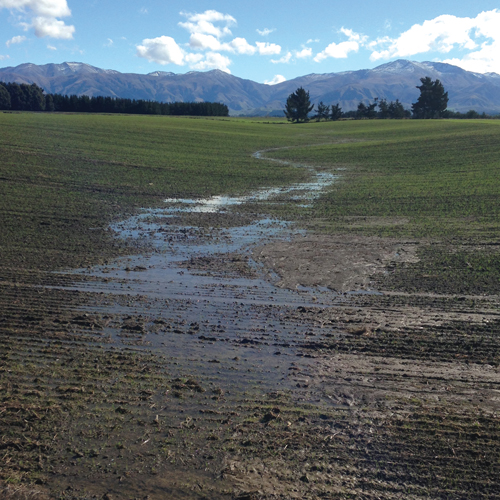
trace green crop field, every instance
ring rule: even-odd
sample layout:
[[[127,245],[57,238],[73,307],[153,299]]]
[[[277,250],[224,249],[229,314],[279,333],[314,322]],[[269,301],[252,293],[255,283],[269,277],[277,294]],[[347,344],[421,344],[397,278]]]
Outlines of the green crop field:
[[[0,497],[9,499],[210,498],[244,499],[301,498],[445,498],[500,499],[498,393],[500,386],[500,344],[498,311],[500,288],[500,120],[369,120],[294,124],[278,119],[19,113],[0,113]],[[284,186],[314,180],[317,173],[331,173],[338,178],[311,203],[284,189],[274,199],[259,199],[215,213],[149,214],[150,227],[142,219],[132,223],[140,238],[126,242],[108,227],[148,207],[164,207],[166,198],[204,198],[217,195],[241,196],[262,188]],[[352,288],[301,282],[315,270],[318,279],[338,273]],[[298,224],[290,241],[273,241],[275,229],[289,226],[276,223],[272,215]],[[290,291],[268,282],[267,270],[292,274]],[[228,234],[238,233],[243,250],[230,250]],[[250,245],[258,235],[272,235],[261,250]],[[162,246],[155,252],[151,240],[157,237]],[[270,260],[258,259],[266,249]],[[65,270],[86,267],[72,274]]]
[[[365,224],[363,231],[394,235],[406,234],[421,237],[468,236],[497,237],[500,208],[500,177],[500,124],[495,121],[379,121],[339,123],[330,125],[340,138],[352,141],[341,144],[324,145],[271,152],[269,156],[329,167],[345,167],[342,177],[328,195],[323,197],[314,209],[312,216],[322,219],[333,228],[360,229],[351,223],[351,217],[408,218],[408,223],[404,224]]]
[[[292,139],[305,144],[311,139],[301,137],[301,130],[246,121],[135,116],[55,115],[20,113],[0,113],[0,191],[0,222],[2,229],[0,241],[4,263],[11,262],[33,267],[79,266],[90,260],[104,258],[114,251],[105,241],[106,235],[90,228],[103,229],[114,215],[129,213],[141,207],[161,205],[162,198],[172,196],[188,196],[201,197],[224,193],[240,193],[259,186],[275,185],[305,178],[305,173],[294,168],[268,164],[250,157],[256,150],[287,145]]]

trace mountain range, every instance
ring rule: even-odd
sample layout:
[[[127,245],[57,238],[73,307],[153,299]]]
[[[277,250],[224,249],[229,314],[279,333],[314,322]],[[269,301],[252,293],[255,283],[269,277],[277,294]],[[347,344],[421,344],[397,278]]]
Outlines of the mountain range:
[[[335,73],[306,75],[274,85],[263,84],[237,77],[219,70],[181,74],[157,71],[145,75],[101,69],[84,63],[70,62],[40,65],[28,63],[13,67],[0,68],[0,82],[35,83],[49,93],[103,96],[162,101],[160,102],[189,101],[199,102],[206,101],[225,103],[229,108],[231,115],[283,115],[284,104],[288,96],[299,87],[303,87],[310,92],[311,101],[317,104],[320,100],[326,104],[339,103],[344,111],[356,109],[359,102],[372,102],[376,97],[394,101],[398,99],[407,109],[418,99],[420,78],[427,76],[441,81],[449,96],[448,108],[455,111],[465,112],[471,109],[492,114],[500,114],[500,75],[495,73],[474,73],[449,64],[432,62],[417,62],[405,60],[398,60],[370,69]]]

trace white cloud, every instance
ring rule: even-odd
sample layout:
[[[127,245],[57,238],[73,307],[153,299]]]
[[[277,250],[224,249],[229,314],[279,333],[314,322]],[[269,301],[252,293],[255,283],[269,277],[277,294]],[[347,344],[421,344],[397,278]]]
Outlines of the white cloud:
[[[339,31],[347,37],[349,41],[354,41],[358,42],[362,44],[366,42],[368,38],[367,36],[354,32],[353,30],[342,27]]]
[[[397,57],[405,57],[428,52],[435,52],[448,53],[455,48],[471,51],[479,47],[479,51],[490,61],[492,56],[488,53],[491,46],[500,41],[500,11],[496,10],[481,13],[475,18],[462,18],[451,15],[443,15],[431,20],[427,20],[420,24],[413,25],[410,29],[393,39],[385,37],[374,42],[369,46],[373,49],[370,59],[375,60]],[[492,39],[488,42],[478,45],[482,37]]]
[[[109,37],[104,45],[106,47],[110,47],[114,45],[114,41],[111,39]]]
[[[214,10],[208,10],[204,12],[195,14],[183,12],[180,13],[187,18],[187,22],[180,22],[178,25],[186,29],[192,34],[198,34],[211,35],[219,39],[225,36],[232,34],[228,26],[236,25],[236,20],[231,16],[227,14],[223,14]],[[216,26],[216,23],[222,23],[222,26]]]
[[[185,60],[187,64],[193,65],[204,59],[204,55],[197,53],[199,54],[191,53],[187,53],[189,54],[185,54]]]
[[[163,36],[152,39],[143,39],[142,44],[137,46],[137,55],[146,59],[163,65],[171,63],[178,65],[184,65],[184,52],[175,41],[173,38],[166,36]]]
[[[0,0],[0,8],[5,8],[11,10],[17,10],[22,11],[26,9],[30,9],[37,15],[45,17],[66,17],[71,15],[71,12],[67,4],[66,0]]]
[[[9,56],[7,55],[1,55],[0,53],[0,60],[10,59],[9,58]]]
[[[500,74],[500,42],[497,40],[491,43],[486,43],[482,44],[479,50],[465,55],[462,59],[454,58],[441,61],[458,66],[466,70],[481,73],[494,72]]]
[[[278,45],[273,43],[263,42],[256,42],[257,49],[260,55],[276,55],[280,53],[281,51],[281,46]]]
[[[190,40],[189,44],[192,48],[204,50],[209,50],[216,51],[221,49],[221,43],[215,36],[199,33],[194,33],[190,35]]]
[[[236,37],[229,41],[224,40],[224,37],[232,34],[230,28],[236,24],[236,19],[230,15],[221,13],[214,10],[208,10],[202,13],[192,13],[180,12],[182,16],[186,17],[186,21],[177,23],[189,32],[189,43],[180,45],[172,37],[166,36],[143,40],[141,44],[137,45],[137,56],[145,58],[153,62],[165,64],[189,65],[190,69],[198,70],[219,69],[229,73],[232,60],[220,52],[227,52],[240,55],[273,55],[280,54],[282,48],[277,44],[266,42],[256,42],[254,46],[244,38]],[[306,51],[303,56],[306,57]]]
[[[317,39],[308,39],[308,42],[307,40],[306,45],[312,43],[317,43],[321,40]]]
[[[54,38],[67,39],[71,39],[75,30],[74,26],[69,26],[57,18],[66,17],[70,16],[71,12],[67,4],[66,0],[0,0],[0,9],[5,8],[11,10],[15,10],[20,11],[24,21],[18,23],[26,29],[34,28],[36,37],[43,37],[48,36]]]
[[[447,55],[453,50],[460,50],[464,55],[440,59],[441,61],[461,67],[467,70],[481,73],[490,72],[500,73],[500,9],[482,12],[474,18],[465,17],[461,18],[451,15],[443,15],[413,26],[396,38],[383,37],[372,42],[367,45],[372,51],[370,57],[372,61],[397,57],[405,57],[432,52],[440,52]]]
[[[330,44],[322,51],[317,54],[314,58],[314,62],[320,62],[329,57],[339,59],[348,57],[349,53],[354,52],[358,52],[359,48],[367,42],[368,38],[367,36],[354,32],[353,30],[342,27],[339,32],[348,38],[348,41],[337,43],[334,42]]]
[[[74,26],[65,25],[64,21],[58,20],[54,18],[38,17],[33,19],[32,26],[37,37],[42,38],[47,36],[52,38],[61,39],[72,39],[75,30]]]
[[[497,9],[494,10],[480,13],[474,20],[475,28],[475,36],[479,38],[483,37],[487,39],[486,41],[476,40],[477,49],[470,52],[461,59],[455,58],[442,61],[459,66],[469,71],[473,71],[482,73],[491,72],[495,72],[500,74],[500,11]]]
[[[6,42],[6,46],[9,47],[14,44],[18,44],[24,42],[27,38],[24,36],[15,36]]]
[[[139,13],[144,14],[148,14],[149,12],[147,8],[146,7],[142,7],[139,11]]]
[[[292,57],[292,54],[289,50],[289,52],[279,59],[275,60],[276,59],[271,59],[271,62],[275,64],[282,63],[284,63],[285,64],[290,62]]]
[[[270,29],[266,28],[262,30],[256,29],[256,31],[259,35],[263,36],[267,36],[276,30],[274,29]]]
[[[240,54],[253,55],[257,49],[253,46],[248,43],[244,38],[237,37],[230,42],[229,45],[236,53]]]
[[[359,43],[355,41],[346,41],[338,44],[332,43],[326,47],[323,51],[317,54],[314,58],[314,62],[320,62],[325,59],[329,57],[336,58],[347,58],[350,52],[357,52],[359,49]]]
[[[47,49],[54,51],[58,50],[57,49],[56,47],[51,45],[47,45]]]
[[[296,50],[295,57],[300,58],[304,58],[311,57],[312,55],[312,48],[308,47],[306,47],[301,50],[302,51],[297,51]]]
[[[228,67],[232,61],[227,57],[218,53],[208,52],[203,59],[199,59],[196,63],[189,65],[192,69],[197,70],[204,71],[202,70],[218,69],[228,73],[231,73]]]
[[[142,41],[142,44],[137,46],[137,56],[145,58],[149,61],[164,65],[171,63],[181,66],[188,64],[191,69],[200,71],[212,69],[218,69],[230,73],[229,66],[232,62],[228,57],[215,52],[207,52],[206,54],[194,53],[186,53],[176,42],[173,38],[166,36],[163,36],[152,39],[146,39]]]
[[[264,83],[270,85],[275,85],[282,82],[286,81],[286,79],[284,76],[277,74],[279,75],[275,75],[272,80],[269,81],[265,81]]]

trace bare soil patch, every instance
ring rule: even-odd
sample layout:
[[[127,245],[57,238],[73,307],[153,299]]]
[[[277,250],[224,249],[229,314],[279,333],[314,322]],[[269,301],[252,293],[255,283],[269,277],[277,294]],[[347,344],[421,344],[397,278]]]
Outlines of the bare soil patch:
[[[323,235],[309,235],[289,241],[282,241],[259,247],[254,251],[254,258],[279,275],[277,286],[295,289],[300,286],[307,287],[323,286],[339,292],[354,291],[370,288],[371,279],[375,274],[384,272],[387,265],[393,262],[417,262],[416,252],[417,244],[413,242],[406,242],[397,240],[346,234],[337,236]]]

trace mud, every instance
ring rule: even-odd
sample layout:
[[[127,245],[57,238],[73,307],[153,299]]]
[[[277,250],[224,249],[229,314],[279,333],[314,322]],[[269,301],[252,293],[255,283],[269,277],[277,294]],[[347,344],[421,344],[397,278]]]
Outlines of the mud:
[[[1,267],[2,315],[0,325],[2,353],[0,419],[5,431],[0,441],[6,498],[124,499],[203,498],[253,499],[270,498],[500,498],[500,420],[500,376],[499,297],[492,293],[469,295],[432,293],[393,285],[398,266],[419,263],[418,248],[428,242],[358,236],[309,234],[290,222],[252,214],[247,205],[305,195],[305,205],[312,196],[302,184],[291,189],[263,190],[248,197],[202,200],[167,200],[165,209],[148,210],[112,226],[118,240],[143,251],[100,266],[55,273]]]
[[[385,273],[387,265],[397,262],[417,262],[415,242],[402,242],[387,238],[382,238],[347,235],[332,236],[322,235],[304,235],[304,237],[287,242],[280,241],[257,248],[254,253],[254,258],[275,272],[280,277],[277,286],[295,289],[302,287],[324,287],[340,292],[367,290],[374,289],[369,279],[378,273]]]

